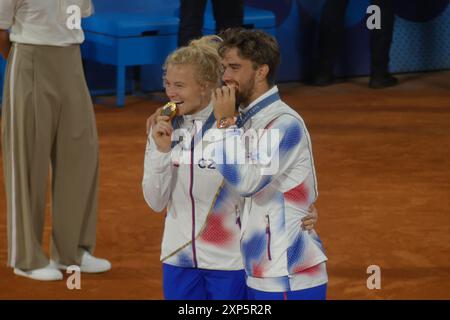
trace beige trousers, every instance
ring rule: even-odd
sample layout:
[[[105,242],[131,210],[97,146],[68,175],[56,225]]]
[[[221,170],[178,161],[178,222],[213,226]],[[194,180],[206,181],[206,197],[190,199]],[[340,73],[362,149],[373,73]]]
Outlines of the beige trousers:
[[[4,173],[7,199],[8,229],[8,265],[25,270],[40,268],[46,266],[49,262],[42,248],[42,242],[49,166],[51,170],[52,204],[51,209],[52,221],[51,258],[65,265],[79,264],[83,250],[93,251],[95,243],[98,182],[98,140],[92,102],[86,84],[81,59],[79,46],[59,47],[17,44],[13,44],[8,59],[7,73],[5,79],[2,113],[2,138]]]

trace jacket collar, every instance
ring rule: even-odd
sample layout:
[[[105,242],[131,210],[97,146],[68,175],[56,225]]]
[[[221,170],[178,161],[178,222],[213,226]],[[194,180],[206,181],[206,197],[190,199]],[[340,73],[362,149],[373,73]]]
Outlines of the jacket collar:
[[[194,114],[188,115],[183,115],[183,120],[186,122],[191,122],[200,121],[205,122],[213,111],[213,107],[211,102],[210,101],[209,105],[200,111]]]

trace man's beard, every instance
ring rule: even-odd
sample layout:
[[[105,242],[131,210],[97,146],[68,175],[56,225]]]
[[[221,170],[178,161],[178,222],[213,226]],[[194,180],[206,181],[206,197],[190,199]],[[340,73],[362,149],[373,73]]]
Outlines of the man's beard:
[[[241,93],[240,93],[237,89],[235,93],[236,103],[236,109],[238,109],[241,105],[243,103],[243,99],[244,99]]]
[[[249,81],[247,86],[241,90],[237,90],[236,93],[236,102],[237,106],[241,106],[241,104],[243,108],[247,107],[252,101],[251,100],[255,85],[255,79],[254,77]]]

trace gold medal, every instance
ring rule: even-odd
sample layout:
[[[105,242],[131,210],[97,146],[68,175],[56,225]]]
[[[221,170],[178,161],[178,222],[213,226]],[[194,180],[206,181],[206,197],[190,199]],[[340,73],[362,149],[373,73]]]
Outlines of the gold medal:
[[[168,102],[163,108],[161,112],[161,115],[163,116],[167,116],[171,119],[170,120],[174,118],[177,113],[177,107],[176,103],[172,102]]]

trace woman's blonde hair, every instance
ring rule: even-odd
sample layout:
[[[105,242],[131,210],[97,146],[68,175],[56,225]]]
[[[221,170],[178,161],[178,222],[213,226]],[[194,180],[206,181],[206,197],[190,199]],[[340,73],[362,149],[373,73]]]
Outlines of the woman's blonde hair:
[[[174,65],[193,65],[195,68],[195,78],[199,84],[204,84],[209,83],[219,86],[222,74],[222,68],[221,59],[218,53],[218,48],[222,40],[219,36],[212,36],[205,36],[197,40],[192,40],[188,46],[178,48],[167,57],[163,67],[164,73],[166,73],[169,66]]]

